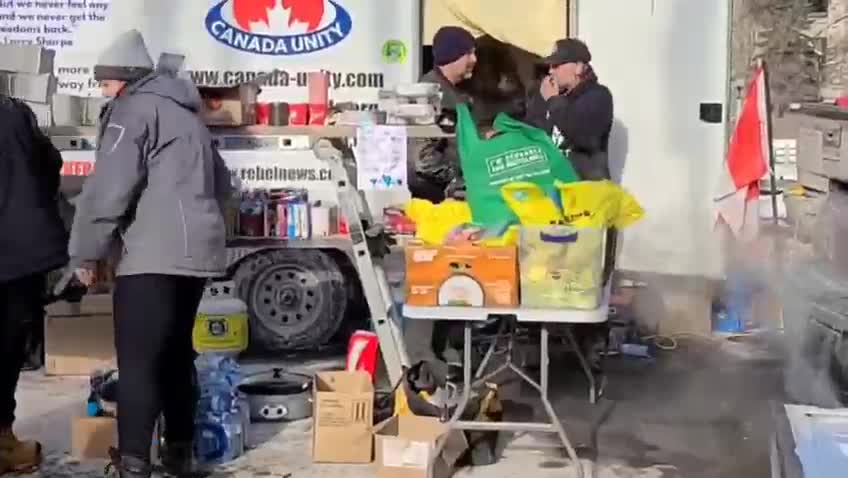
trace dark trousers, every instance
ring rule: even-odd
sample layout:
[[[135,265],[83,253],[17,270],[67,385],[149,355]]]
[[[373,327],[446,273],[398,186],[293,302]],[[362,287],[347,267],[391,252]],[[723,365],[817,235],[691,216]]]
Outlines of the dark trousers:
[[[175,442],[192,442],[197,398],[195,358],[192,342],[192,329],[206,279],[190,277],[153,274],[142,274],[117,277],[113,296],[116,346],[119,374],[118,399],[118,417],[119,447],[122,455],[149,460],[155,422],[160,414],[164,414],[166,425],[166,441]]]
[[[0,282],[0,429],[10,427],[14,421],[14,414],[16,403],[14,398],[21,368],[24,363],[29,332],[44,319],[44,300],[46,284],[45,275],[38,274],[6,282]]]

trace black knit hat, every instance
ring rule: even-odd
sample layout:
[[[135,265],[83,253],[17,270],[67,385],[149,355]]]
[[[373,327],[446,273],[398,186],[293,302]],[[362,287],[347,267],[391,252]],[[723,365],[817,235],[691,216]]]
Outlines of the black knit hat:
[[[441,66],[452,63],[473,50],[476,45],[475,39],[471,33],[461,27],[453,26],[446,26],[439,29],[434,36],[433,41],[433,55],[434,65]]]

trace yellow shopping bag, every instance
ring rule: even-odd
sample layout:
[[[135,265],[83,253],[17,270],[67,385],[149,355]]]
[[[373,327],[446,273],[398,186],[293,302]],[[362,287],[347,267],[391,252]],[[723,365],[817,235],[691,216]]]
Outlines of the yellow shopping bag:
[[[538,184],[527,182],[511,182],[501,188],[501,195],[507,204],[517,216],[522,225],[529,225],[538,226],[554,224],[562,219],[562,214],[552,198]]]
[[[448,199],[438,204],[434,204],[429,201],[420,199],[413,199],[405,206],[405,213],[416,225],[416,238],[430,245],[438,245],[443,243],[450,232],[458,227],[471,222],[471,210],[466,202],[452,199]]]
[[[565,223],[577,227],[590,227],[599,228],[614,227],[619,229],[624,228],[640,220],[644,215],[644,210],[632,195],[616,184],[611,181],[585,181],[570,183],[557,182],[556,186],[560,193],[560,197]]]

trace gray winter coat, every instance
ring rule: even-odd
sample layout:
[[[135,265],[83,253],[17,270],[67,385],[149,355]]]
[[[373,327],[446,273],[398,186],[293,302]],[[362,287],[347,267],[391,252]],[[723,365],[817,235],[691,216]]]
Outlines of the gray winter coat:
[[[230,173],[213,144],[211,134],[197,115],[201,100],[195,87],[185,80],[159,75],[154,73],[127,88],[121,95],[109,103],[102,112],[98,135],[95,170],[86,181],[77,206],[69,248],[72,264],[106,258],[116,244],[121,246],[116,275],[159,274],[204,277],[218,276],[225,272],[225,226],[222,212],[224,202],[232,190]]]

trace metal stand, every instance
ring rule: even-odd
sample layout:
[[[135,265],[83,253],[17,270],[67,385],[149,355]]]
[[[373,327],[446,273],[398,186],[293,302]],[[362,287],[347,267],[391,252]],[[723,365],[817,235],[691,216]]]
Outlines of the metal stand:
[[[607,321],[609,290],[607,288],[601,305],[598,309],[586,311],[552,309],[488,309],[480,307],[404,307],[404,314],[407,318],[429,320],[458,320],[464,322],[463,369],[463,388],[460,401],[453,415],[447,422],[448,428],[472,431],[516,431],[554,433],[558,436],[577,471],[578,478],[584,478],[583,467],[548,397],[549,375],[549,324],[597,324]],[[337,183],[339,203],[344,215],[348,220],[356,265],[391,383],[399,383],[409,362],[399,325],[399,312],[394,306],[385,272],[381,263],[382,250],[378,244],[375,252],[374,241],[380,233],[364,228],[370,220],[366,204],[350,180],[341,151],[325,140],[320,140],[312,146],[317,158],[326,160]],[[538,391],[549,420],[549,423],[515,422],[477,422],[459,420],[470,399],[473,387],[508,368]],[[472,322],[486,320],[491,316],[514,316],[514,321],[540,323],[540,345],[541,377],[538,383],[512,362],[513,336],[508,336],[508,354],[506,362],[488,376],[483,374],[494,353],[497,343],[491,345],[472,382]],[[595,401],[597,393],[594,375],[570,328],[566,327],[566,334],[577,355],[590,383],[590,400]],[[435,461],[446,444],[447,433],[439,442],[432,456]]]
[[[577,325],[601,324],[607,322],[607,316],[610,290],[608,286],[600,308],[593,310],[535,309],[521,308],[452,307],[448,306],[436,307],[414,306],[405,305],[403,312],[407,319],[463,321],[467,323],[487,321],[490,316],[512,317],[517,323],[556,324],[558,331],[562,331],[568,344],[572,349],[588,382],[588,399],[593,405],[602,394],[606,380],[604,375],[598,377],[593,370],[586,355],[577,342],[573,329]],[[493,357],[498,341],[488,347],[475,377],[479,381],[484,370]],[[498,337],[504,336],[508,337],[507,348],[510,352],[513,347],[513,334],[507,333],[505,320],[501,326]],[[488,376],[494,375],[508,368],[515,369],[515,365],[509,360]],[[543,358],[543,363],[547,363],[547,358]]]
[[[399,383],[403,376],[404,369],[410,365],[404,344],[398,314],[393,302],[385,271],[380,257],[381,251],[372,251],[375,247],[379,249],[388,245],[380,244],[384,239],[381,230],[366,230],[362,222],[370,223],[371,219],[367,204],[351,182],[343,161],[342,153],[326,140],[319,140],[313,147],[316,156],[326,161],[337,184],[339,205],[348,223],[350,237],[352,242],[353,256],[370,314],[371,320],[379,340],[380,348],[390,382],[394,384]]]
[[[533,432],[556,433],[578,472],[578,477],[583,478],[582,465],[566,432],[548,397],[549,379],[549,333],[547,324],[541,324],[540,349],[540,382],[536,382],[524,371],[512,362],[514,340],[512,335],[508,335],[507,356],[503,364],[493,371],[483,376],[488,361],[500,338],[496,338],[476,373],[474,383],[471,379],[471,338],[472,322],[464,323],[463,372],[463,393],[456,410],[448,422],[449,427],[463,430],[476,431],[498,430],[520,432]],[[512,422],[484,422],[462,421],[458,419],[464,411],[470,398],[472,388],[489,380],[509,369],[538,392],[549,421],[548,423]]]
[[[575,467],[579,478],[584,476],[582,464],[559,418],[549,400],[549,328],[551,323],[565,325],[566,336],[575,350],[590,384],[590,400],[594,400],[597,393],[594,375],[571,330],[571,326],[578,323],[597,324],[605,322],[607,318],[609,290],[597,310],[586,311],[551,309],[512,309],[472,307],[423,307],[405,306],[404,314],[408,319],[427,320],[455,320],[464,322],[463,353],[463,385],[461,397],[453,414],[447,422],[448,429],[472,431],[496,431],[556,433]],[[473,389],[506,370],[510,370],[531,386],[538,392],[548,418],[548,423],[520,422],[479,422],[459,420],[470,400]],[[510,319],[513,323],[528,322],[538,323],[540,327],[540,380],[538,383],[513,362],[514,334],[509,325]],[[505,319],[494,341],[488,348],[478,369],[472,373],[472,335],[473,323],[487,320],[491,316],[512,316]],[[501,337],[506,337],[506,357],[504,363],[484,376],[485,371],[495,354]],[[437,446],[436,457],[445,444],[443,439]]]

